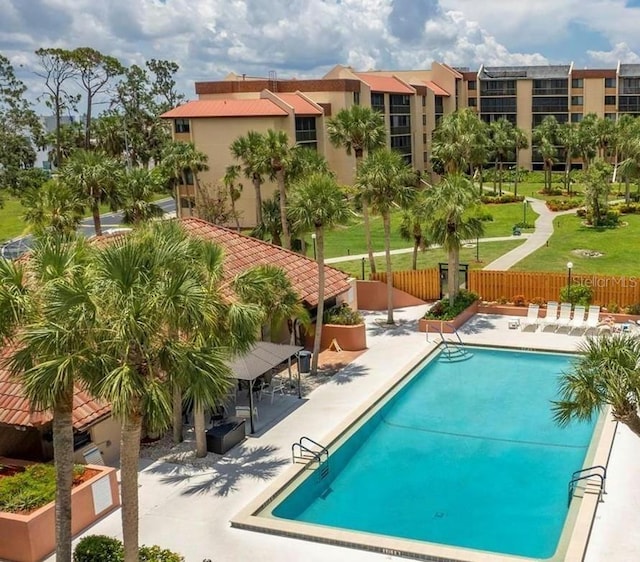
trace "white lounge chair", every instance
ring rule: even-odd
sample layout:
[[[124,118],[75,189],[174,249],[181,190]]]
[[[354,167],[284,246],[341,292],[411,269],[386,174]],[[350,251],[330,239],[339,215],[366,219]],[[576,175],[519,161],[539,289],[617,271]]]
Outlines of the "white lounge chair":
[[[538,304],[529,304],[527,316],[520,324],[520,327],[522,331],[529,326],[534,326],[534,332],[538,325],[538,318],[539,308],[540,308]]]
[[[596,330],[598,333],[602,330],[599,329],[600,319],[600,306],[594,305],[589,307],[586,321],[584,326],[585,330],[585,334],[592,330]]]
[[[572,330],[584,329],[586,324],[585,323],[585,317],[586,307],[582,305],[577,305],[574,310],[573,317],[568,325],[568,330],[570,334],[574,331]]]
[[[558,303],[554,301],[548,301],[546,311],[546,316],[538,321],[542,332],[545,328],[549,326],[555,326],[557,321],[558,307]]]
[[[556,332],[560,329],[565,327],[569,327],[571,321],[572,303],[561,303],[560,308],[560,313],[556,322]]]

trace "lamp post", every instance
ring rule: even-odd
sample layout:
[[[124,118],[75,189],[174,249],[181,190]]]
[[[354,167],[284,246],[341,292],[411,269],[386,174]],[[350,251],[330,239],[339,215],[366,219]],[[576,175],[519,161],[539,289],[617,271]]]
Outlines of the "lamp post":
[[[526,198],[524,198],[523,203],[523,228],[526,228],[527,226],[527,210],[528,202]]]
[[[317,236],[315,232],[311,234],[311,236],[313,244],[313,252],[314,260],[318,260],[317,259],[316,238]]]
[[[571,302],[571,279],[573,264],[570,260],[566,265],[567,269],[567,273],[568,297],[569,302]]]
[[[479,234],[476,239],[476,263],[480,263],[479,252]]]

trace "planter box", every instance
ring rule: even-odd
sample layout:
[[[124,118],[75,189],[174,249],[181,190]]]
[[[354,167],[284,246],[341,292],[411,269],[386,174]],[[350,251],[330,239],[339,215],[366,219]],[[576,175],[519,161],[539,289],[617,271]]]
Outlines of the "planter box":
[[[55,503],[51,502],[27,515],[0,512],[0,559],[16,562],[39,562],[54,552],[55,548]],[[76,535],[115,509],[120,505],[119,491],[115,468],[87,464],[87,468],[98,471],[96,475],[72,489],[72,534]]]
[[[459,328],[478,312],[479,308],[479,301],[476,301],[457,316],[450,320],[425,319],[423,318],[419,320],[419,331],[424,332],[452,333]]]
[[[320,349],[323,350],[328,348],[333,340],[335,338],[341,348],[346,351],[359,351],[367,348],[366,341],[366,326],[364,324],[347,325],[323,324]],[[305,345],[308,349],[312,349],[314,340],[313,331],[305,336]]]
[[[526,317],[528,312],[528,306],[518,306],[483,303],[479,305],[478,312],[481,314],[489,314],[504,315],[520,317]],[[546,314],[546,308],[540,308],[539,313],[539,317],[544,317]]]

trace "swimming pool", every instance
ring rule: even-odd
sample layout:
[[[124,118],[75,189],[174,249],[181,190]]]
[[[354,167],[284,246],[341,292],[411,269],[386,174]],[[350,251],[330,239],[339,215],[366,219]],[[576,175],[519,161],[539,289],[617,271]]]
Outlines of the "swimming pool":
[[[594,429],[594,423],[578,423],[560,429],[552,420],[550,401],[556,397],[557,376],[570,365],[569,355],[473,348],[473,357],[465,362],[428,361],[409,375],[331,448],[328,475],[320,470],[308,470],[256,514],[260,517],[409,540],[533,558],[551,558],[556,551],[567,517],[567,485],[573,472],[583,467]]]

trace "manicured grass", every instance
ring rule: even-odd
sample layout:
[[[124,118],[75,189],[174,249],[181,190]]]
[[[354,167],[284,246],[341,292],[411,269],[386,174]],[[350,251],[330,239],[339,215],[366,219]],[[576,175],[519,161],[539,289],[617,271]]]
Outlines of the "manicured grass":
[[[2,193],[3,206],[0,210],[0,243],[22,235],[27,232],[27,226],[22,217],[25,212],[25,208],[21,204],[18,198],[14,197],[6,192]]]
[[[581,218],[570,215],[555,218],[553,235],[549,241],[549,245],[538,250],[514,266],[513,270],[530,271],[566,271],[566,263],[571,261],[574,265],[573,271],[577,274],[583,273],[640,276],[640,260],[638,260],[638,241],[640,237],[640,215],[624,215],[621,220],[627,225],[612,229],[595,229],[584,226]],[[578,256],[571,251],[578,249],[584,249],[602,252],[604,256],[595,258]]]
[[[479,254],[481,262],[476,263],[476,248],[463,248],[460,254],[460,262],[468,264],[471,269],[481,269],[496,258],[513,249],[524,242],[524,240],[513,240],[515,241],[491,242],[480,242]],[[418,253],[418,269],[425,269],[438,267],[438,262],[447,262],[447,256],[443,249],[433,249]],[[356,278],[362,278],[362,259],[352,261],[330,264],[333,268],[342,270]],[[412,253],[392,255],[392,266],[395,271],[410,270],[412,266]],[[385,265],[385,257],[376,257],[376,266],[378,271],[384,271]],[[365,258],[365,278],[369,277],[370,270],[368,260]]]

